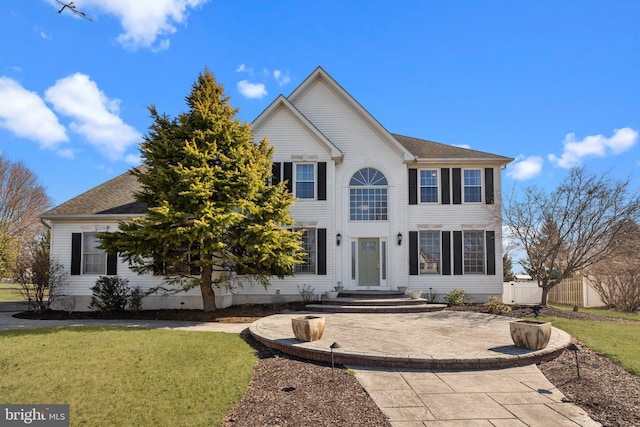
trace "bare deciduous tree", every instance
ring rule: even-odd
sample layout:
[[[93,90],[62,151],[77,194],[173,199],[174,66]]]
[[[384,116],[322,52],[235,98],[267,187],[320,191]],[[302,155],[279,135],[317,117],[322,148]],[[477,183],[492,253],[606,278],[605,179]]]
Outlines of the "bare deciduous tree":
[[[41,226],[38,216],[50,206],[50,200],[45,191],[44,187],[40,185],[36,176],[21,162],[13,163],[0,154],[0,222],[8,234],[22,243],[29,241],[37,234]]]
[[[24,246],[33,240],[43,227],[39,220],[39,215],[50,206],[50,201],[44,189],[39,183],[35,175],[22,163],[13,163],[0,154],[0,276],[5,277],[13,274],[16,260]]]
[[[583,167],[573,169],[554,191],[549,193],[535,186],[526,188],[519,197],[510,196],[504,210],[505,222],[526,255],[520,262],[530,275],[535,278],[542,289],[541,305],[546,305],[548,292],[564,279],[616,254],[621,237],[631,224],[635,223],[640,216],[640,198],[637,191],[630,192],[630,181],[614,181],[608,174],[598,175],[589,172]]]
[[[627,312],[633,312],[640,309],[640,226],[633,224],[625,230],[617,244],[619,249],[615,256],[605,259],[589,268],[586,275],[593,287],[608,307]]]

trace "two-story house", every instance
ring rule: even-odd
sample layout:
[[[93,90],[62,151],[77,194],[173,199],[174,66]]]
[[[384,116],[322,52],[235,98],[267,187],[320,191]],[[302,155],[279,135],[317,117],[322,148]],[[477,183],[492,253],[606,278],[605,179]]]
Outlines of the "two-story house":
[[[296,199],[291,211],[297,227],[305,229],[302,243],[307,253],[306,262],[295,267],[295,275],[281,280],[274,277],[269,288],[247,284],[231,293],[220,292],[219,305],[265,302],[277,299],[296,299],[302,287],[312,288],[318,295],[339,285],[349,290],[394,290],[399,286],[443,295],[454,289],[462,289],[478,303],[502,292],[502,267],[501,172],[513,159],[497,155],[390,133],[325,71],[319,67],[288,96],[279,96],[252,123],[255,141],[267,137],[274,148],[273,179],[285,181]],[[96,232],[116,230],[119,221],[144,213],[144,207],[134,202],[133,193],[139,187],[136,178],[125,173],[46,212],[42,217],[51,223],[51,256],[63,264],[69,275],[65,294],[76,297],[76,309],[84,309],[90,300],[91,288],[100,275],[115,274],[129,279],[131,284],[146,289],[162,284],[162,276],[136,275],[116,256],[109,256],[97,248]],[[145,308],[201,307],[200,292],[194,290],[172,296],[150,295],[144,301]]]

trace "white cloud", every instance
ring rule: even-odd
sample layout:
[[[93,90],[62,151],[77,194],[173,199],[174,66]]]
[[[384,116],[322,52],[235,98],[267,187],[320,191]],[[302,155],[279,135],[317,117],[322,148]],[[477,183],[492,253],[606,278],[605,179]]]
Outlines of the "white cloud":
[[[96,0],[90,1],[76,0],[78,9],[86,8],[95,9],[118,18],[124,31],[117,38],[118,42],[127,49],[134,50],[142,48],[150,48],[156,51],[169,48],[169,41],[166,37],[177,32],[176,25],[187,23],[188,9],[194,9],[205,4],[211,0]]]
[[[240,64],[236,69],[235,71],[239,73],[242,72],[243,72],[247,69],[246,68],[245,64]]]
[[[273,75],[276,81],[278,82],[279,86],[283,86],[287,84],[291,81],[291,78],[287,75],[282,73],[280,70],[277,69],[273,71]]]
[[[267,95],[267,92],[264,84],[260,83],[251,83],[247,80],[243,80],[237,83],[237,87],[238,91],[244,96],[248,98],[261,98]]]
[[[124,123],[118,115],[119,100],[110,100],[87,75],[77,73],[59,80],[45,92],[45,99],[52,104],[56,112],[71,117],[72,121],[69,126],[74,131],[83,136],[103,154],[114,160],[122,159],[127,149],[141,139],[141,135],[132,127]]]
[[[30,139],[40,144],[44,148],[54,148],[68,139],[64,126],[60,124],[55,114],[47,107],[45,103],[37,93],[26,90],[16,81],[6,77],[0,77],[0,127],[7,129],[18,137]]]
[[[508,166],[507,171],[508,176],[515,180],[525,180],[530,179],[536,176],[541,172],[544,161],[540,156],[531,156],[526,158],[523,156],[518,156],[515,163]]]
[[[576,140],[574,133],[567,134],[563,142],[564,149],[560,157],[553,154],[548,155],[549,160],[555,164],[563,168],[570,168],[578,165],[584,157],[603,157],[613,154],[619,154],[628,150],[638,141],[638,132],[630,128],[614,129],[614,133],[609,139],[602,135],[598,135],[588,136],[581,140]]]
[[[453,146],[466,149],[471,149],[471,146],[467,144],[452,144]]]

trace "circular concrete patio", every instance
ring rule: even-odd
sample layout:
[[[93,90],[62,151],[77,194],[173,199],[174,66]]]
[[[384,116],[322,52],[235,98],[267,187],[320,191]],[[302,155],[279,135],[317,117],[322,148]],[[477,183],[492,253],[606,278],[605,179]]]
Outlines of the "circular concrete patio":
[[[536,351],[519,348],[514,345],[509,332],[509,324],[514,318],[468,312],[443,311],[439,312],[404,314],[376,314],[316,313],[325,318],[325,330],[321,339],[313,342],[301,342],[294,337],[290,319],[303,313],[282,314],[265,317],[251,324],[250,331],[253,337],[267,346],[304,359],[331,362],[331,344],[338,342],[341,347],[334,350],[334,363],[344,364],[425,369],[482,369],[518,366],[542,362],[559,356],[570,343],[570,335],[553,327],[550,342],[546,348]]]

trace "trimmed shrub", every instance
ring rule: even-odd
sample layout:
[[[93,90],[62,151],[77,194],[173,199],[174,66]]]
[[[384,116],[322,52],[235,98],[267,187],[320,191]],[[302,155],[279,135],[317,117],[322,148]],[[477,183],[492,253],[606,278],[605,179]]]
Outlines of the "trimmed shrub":
[[[102,312],[124,311],[129,301],[131,291],[128,285],[128,280],[115,276],[102,276],[96,281],[96,285],[91,288],[93,294],[91,298],[90,309]]]
[[[448,306],[464,306],[466,301],[466,294],[464,290],[460,289],[455,289],[444,295],[444,299]]]
[[[511,307],[503,302],[500,298],[493,296],[489,298],[488,302],[483,305],[488,309],[489,313],[496,314],[501,315],[499,314],[511,313]]]

